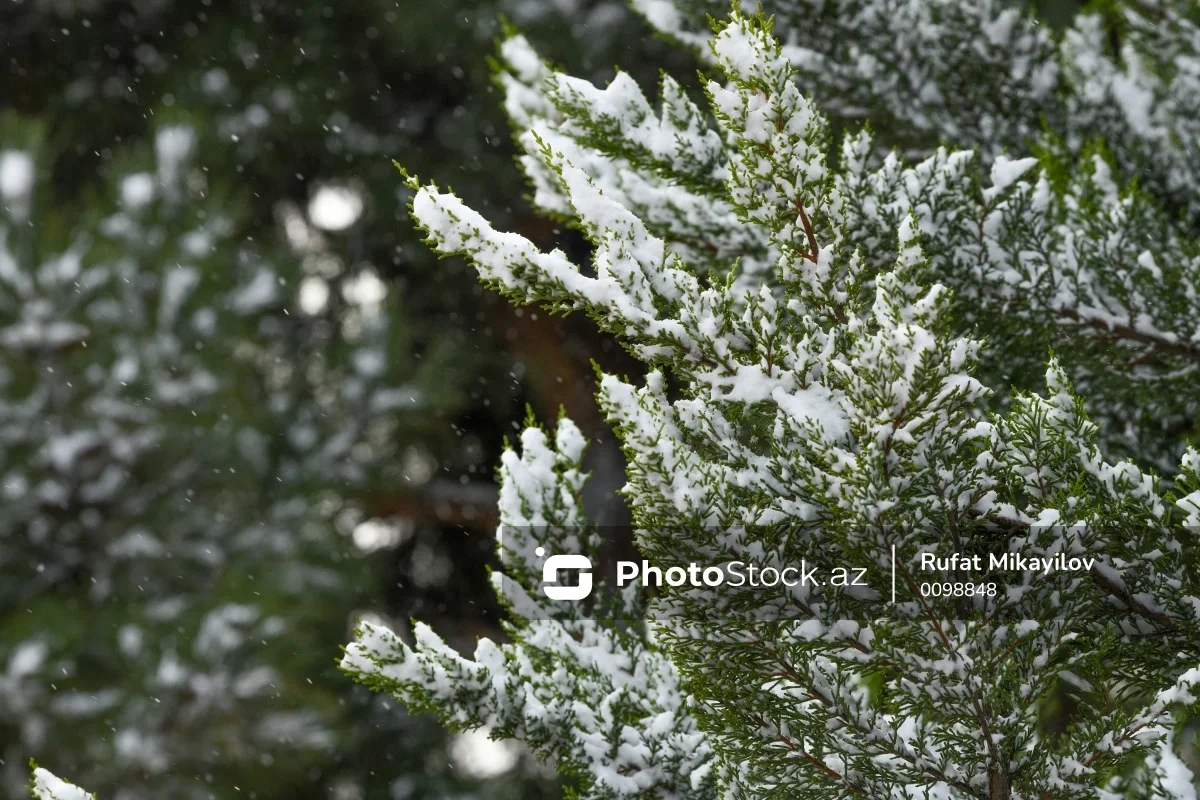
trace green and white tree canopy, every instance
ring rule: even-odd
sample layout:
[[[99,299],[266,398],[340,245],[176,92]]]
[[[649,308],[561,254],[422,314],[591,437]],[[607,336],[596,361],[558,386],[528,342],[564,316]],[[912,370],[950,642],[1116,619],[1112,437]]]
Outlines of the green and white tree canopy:
[[[1111,156],[1046,147],[1035,159],[1000,152],[1029,132],[1012,130],[976,151],[935,147],[913,159],[889,152],[866,130],[835,137],[806,89],[821,82],[803,67],[817,57],[778,38],[771,20],[736,12],[704,39],[718,76],[706,81],[707,113],[671,78],[663,78],[658,109],[622,74],[603,89],[554,72],[516,35],[504,42],[502,82],[538,207],[582,230],[596,248],[589,266],[495,228],[451,193],[409,177],[413,215],[437,253],[466,256],[484,281],[518,302],[589,314],[651,369],[640,386],[615,375],[601,376],[599,400],[624,443],[637,544],[648,559],[711,563],[752,558],[865,565],[886,575],[894,552],[901,600],[883,612],[880,584],[859,596],[805,588],[739,601],[666,588],[648,600],[627,589],[595,601],[602,614],[548,600],[539,589],[544,553],[598,553],[600,537],[579,512],[582,440],[568,419],[551,432],[532,426],[501,466],[501,591],[515,613],[507,645],[482,641],[472,659],[456,653],[424,626],[411,646],[383,627],[364,624],[342,663],[349,673],[456,728],[481,727],[524,740],[576,781],[583,798],[824,797],[835,791],[870,798],[1192,797],[1192,779],[1170,746],[1173,729],[1195,704],[1200,660],[1200,588],[1194,556],[1199,489],[1196,451],[1151,419],[1194,420],[1195,393],[1182,390],[1195,367],[1197,286],[1194,236],[1155,196],[1120,186]],[[1001,580],[993,594],[933,603],[919,587],[921,554],[948,551],[1044,559],[1087,556],[1091,567],[1072,577],[1035,572]],[[989,386],[1013,366],[1042,358],[1055,345],[1037,387]],[[1054,68],[1029,64],[1016,92],[1055,98]],[[973,146],[996,131],[967,131],[935,115],[909,119]],[[1073,701],[1068,734],[1047,731],[1042,717],[1063,696]],[[1023,34],[1015,53],[1054,59],[1047,41]],[[993,37],[1015,37],[1019,16],[1007,11]],[[1147,468],[1172,463],[1165,481]],[[974,18],[966,4],[940,4]]]

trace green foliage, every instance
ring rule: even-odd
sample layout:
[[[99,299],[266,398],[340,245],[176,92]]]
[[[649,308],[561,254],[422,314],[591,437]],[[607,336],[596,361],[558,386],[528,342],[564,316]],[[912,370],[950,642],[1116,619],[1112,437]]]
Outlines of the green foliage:
[[[527,391],[514,376],[494,310],[462,271],[439,270],[405,225],[387,156],[417,157],[480,201],[507,196],[495,179],[509,159],[497,109],[485,102],[489,73],[470,43],[487,43],[503,10],[575,68],[604,69],[632,23],[612,2],[587,2],[571,21],[534,4],[435,4],[414,15],[391,0],[348,5],[324,1],[239,4],[64,2],[4,5],[0,21],[9,79],[1,91],[6,105],[0,148],[31,153],[38,167],[29,226],[3,217],[17,279],[41,272],[25,297],[0,278],[0,329],[34,321],[53,334],[88,329],[79,343],[0,350],[0,532],[0,561],[11,566],[0,589],[0,766],[6,790],[21,791],[25,757],[59,746],[55,766],[107,797],[231,795],[322,797],[354,790],[367,797],[480,792],[492,797],[537,795],[544,783],[524,769],[482,781],[456,768],[444,732],[351,685],[329,662],[355,614],[431,609],[469,634],[493,608],[469,588],[485,576],[478,549],[450,525],[439,530],[424,490],[481,473]],[[308,203],[329,185],[357,193],[363,213],[347,231],[318,229]],[[194,137],[182,183],[160,182],[156,136],[181,125]],[[348,539],[359,522],[400,510],[400,545],[366,554]],[[96,429],[105,442],[60,469],[48,457],[52,443]],[[135,214],[121,204],[129,177],[147,172],[157,194]],[[77,253],[86,282],[52,281],[56,256]],[[172,321],[163,311],[161,292],[173,280],[189,289]],[[453,568],[453,586],[431,584],[430,560]],[[104,476],[122,482],[103,503],[93,493]],[[198,231],[209,234],[213,250],[189,252]],[[573,42],[572,29],[587,25],[586,46]],[[171,403],[158,395],[170,385],[182,389]],[[519,217],[505,199],[496,213]]]
[[[458,728],[484,726],[524,740],[579,782],[580,797],[828,797],[831,791],[876,798],[1186,797],[1195,791],[1172,740],[1200,684],[1200,578],[1190,553],[1196,545],[1195,455],[1171,429],[1150,434],[1151,420],[1192,415],[1191,398],[1170,406],[1191,369],[1197,275],[1191,233],[1151,196],[1112,177],[1124,157],[1052,160],[1056,145],[1044,146],[1054,180],[1038,175],[1038,161],[995,154],[1035,134],[1022,103],[1053,120],[1070,119],[1054,81],[1054,43],[1018,13],[946,1],[895,19],[875,3],[851,4],[817,18],[833,36],[801,49],[785,32],[808,22],[813,3],[776,4],[776,22],[735,13],[702,38],[666,3],[640,3],[647,16],[685,41],[707,44],[724,81],[708,80],[709,122],[665,79],[658,112],[625,75],[600,88],[553,72],[517,34],[503,42],[501,80],[537,205],[551,215],[570,215],[595,247],[589,268],[497,227],[455,195],[409,177],[412,215],[438,254],[466,256],[485,282],[518,302],[586,312],[652,369],[642,385],[602,374],[599,401],[622,441],[628,464],[626,489],[641,555],[655,564],[864,566],[863,591],[837,591],[837,582],[744,593],[672,585],[644,598],[636,585],[601,588],[593,604],[556,601],[543,591],[541,564],[553,553],[601,557],[601,535],[578,511],[583,440],[567,419],[551,433],[533,425],[502,459],[499,546],[504,572],[493,581],[514,615],[507,645],[481,640],[472,659],[455,652],[423,624],[410,644],[381,625],[362,625],[341,664],[353,676]],[[871,134],[849,132],[838,141],[803,91],[810,87],[840,115],[855,103],[911,150],[930,132],[981,146],[982,154],[932,147],[915,164],[879,152]],[[970,66],[959,78],[876,63],[879,82],[854,83],[867,60],[847,57],[864,41],[918,34],[925,49],[898,55],[893,43],[870,52],[905,66],[935,51],[925,70]],[[986,382],[1037,366],[1041,387],[993,394]],[[930,572],[925,555],[978,556],[986,566]],[[1150,471],[1105,454],[1126,449],[1172,472],[1175,493]],[[1076,567],[1003,568],[991,559],[1081,559]],[[1046,728],[1047,713],[1071,705],[1062,735]],[[728,273],[741,258],[737,280],[701,281],[713,267]],[[928,89],[918,103],[888,76]],[[931,594],[929,583],[991,590]],[[1021,75],[994,71],[1017,58],[1030,59]],[[1121,373],[1110,367],[1127,353],[1138,360]]]

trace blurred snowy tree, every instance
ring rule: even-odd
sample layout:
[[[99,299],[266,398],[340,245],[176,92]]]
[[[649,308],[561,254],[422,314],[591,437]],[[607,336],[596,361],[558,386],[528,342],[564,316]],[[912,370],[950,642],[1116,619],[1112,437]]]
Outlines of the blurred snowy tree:
[[[601,75],[641,24],[616,2],[434,4],[415,16],[393,2],[210,3],[101,0],[33,1],[0,5],[0,36],[6,72],[0,103],[26,115],[2,126],[10,193],[4,225],[13,283],[3,282],[3,425],[0,564],[18,564],[0,590],[0,629],[0,753],[7,790],[24,782],[23,762],[59,741],[78,763],[53,763],[105,797],[244,791],[266,796],[327,797],[359,787],[376,798],[478,786],[432,721],[404,718],[393,705],[347,687],[333,660],[349,619],[361,609],[439,617],[469,640],[495,606],[485,589],[486,539],[453,534],[495,518],[490,464],[523,401],[548,411],[565,402],[598,433],[586,347],[570,352],[545,318],[515,317],[479,289],[470,273],[439,270],[406,223],[389,158],[417,154],[482,204],[549,241],[552,229],[511,204],[519,179],[495,185],[513,151],[498,108],[478,98],[490,91],[490,73],[476,53],[497,34],[499,14],[539,31],[547,47],[578,68]],[[224,694],[241,678],[245,703]],[[489,797],[508,791],[493,779],[483,784]]]
[[[36,145],[41,132],[9,121],[1,134],[0,303],[0,561],[4,565],[0,633],[0,739],[10,780],[24,782],[20,764],[51,742],[101,767],[90,779],[116,797],[207,797],[214,776],[262,793],[289,781],[299,797],[311,766],[345,737],[327,679],[315,687],[310,677],[328,673],[328,644],[344,630],[344,616],[372,585],[368,565],[353,552],[351,491],[400,478],[398,444],[429,401],[436,401],[453,377],[414,365],[400,321],[381,281],[369,272],[346,272],[316,304],[303,271],[308,260],[283,251],[274,261],[238,232],[239,198],[226,196],[193,161],[196,138],[191,128],[171,124],[156,131],[152,156],[136,150],[114,156],[108,190],[67,205],[48,201]],[[270,782],[258,776],[274,761]]]
[[[133,4],[104,0],[66,0],[0,7],[0,29],[12,75],[3,95],[16,108],[55,115],[46,146],[57,154],[51,181],[56,192],[70,193],[80,177],[101,169],[116,143],[143,138],[155,118],[164,114],[189,118],[198,132],[200,160],[214,175],[228,175],[255,193],[260,202],[248,204],[242,230],[260,239],[287,222],[315,222],[331,187],[353,203],[355,222],[324,237],[334,256],[323,268],[333,272],[360,261],[370,263],[403,298],[417,354],[473,378],[462,386],[468,403],[445,412],[450,425],[430,426],[428,446],[413,455],[441,467],[434,477],[481,479],[490,485],[490,461],[525,401],[547,412],[564,402],[577,412],[590,403],[592,328],[583,328],[584,345],[569,349],[582,331],[563,341],[546,317],[518,317],[478,286],[463,267],[438,268],[404,219],[405,189],[398,192],[389,159],[403,156],[431,164],[430,176],[453,184],[476,203],[546,243],[556,241],[579,247],[582,239],[528,212],[519,201],[520,178],[506,169],[513,150],[501,109],[485,98],[493,89],[486,64],[477,55],[498,33],[501,13],[529,29],[549,54],[598,79],[635,40],[639,77],[652,84],[665,53],[683,65],[692,61],[644,35],[647,29],[616,0],[562,0],[553,4],[515,0],[439,3],[412,15],[393,0],[340,4],[319,0],[202,5],[155,0]],[[438,484],[439,508],[453,508],[476,497]],[[414,508],[410,498],[380,497],[380,508]]]

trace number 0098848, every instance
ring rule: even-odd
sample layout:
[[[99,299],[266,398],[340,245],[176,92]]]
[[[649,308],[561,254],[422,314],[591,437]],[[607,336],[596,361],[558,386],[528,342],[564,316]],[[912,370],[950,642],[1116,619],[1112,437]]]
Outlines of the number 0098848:
[[[937,582],[929,583],[921,583],[919,588],[922,597],[963,597],[984,596],[995,597],[999,588],[995,583],[953,582]]]

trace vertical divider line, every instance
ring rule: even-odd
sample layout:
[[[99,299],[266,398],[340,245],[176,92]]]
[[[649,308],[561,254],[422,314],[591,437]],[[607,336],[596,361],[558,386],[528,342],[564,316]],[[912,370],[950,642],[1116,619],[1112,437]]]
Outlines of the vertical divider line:
[[[894,605],[896,601],[896,548],[895,544],[891,544],[891,604]]]

